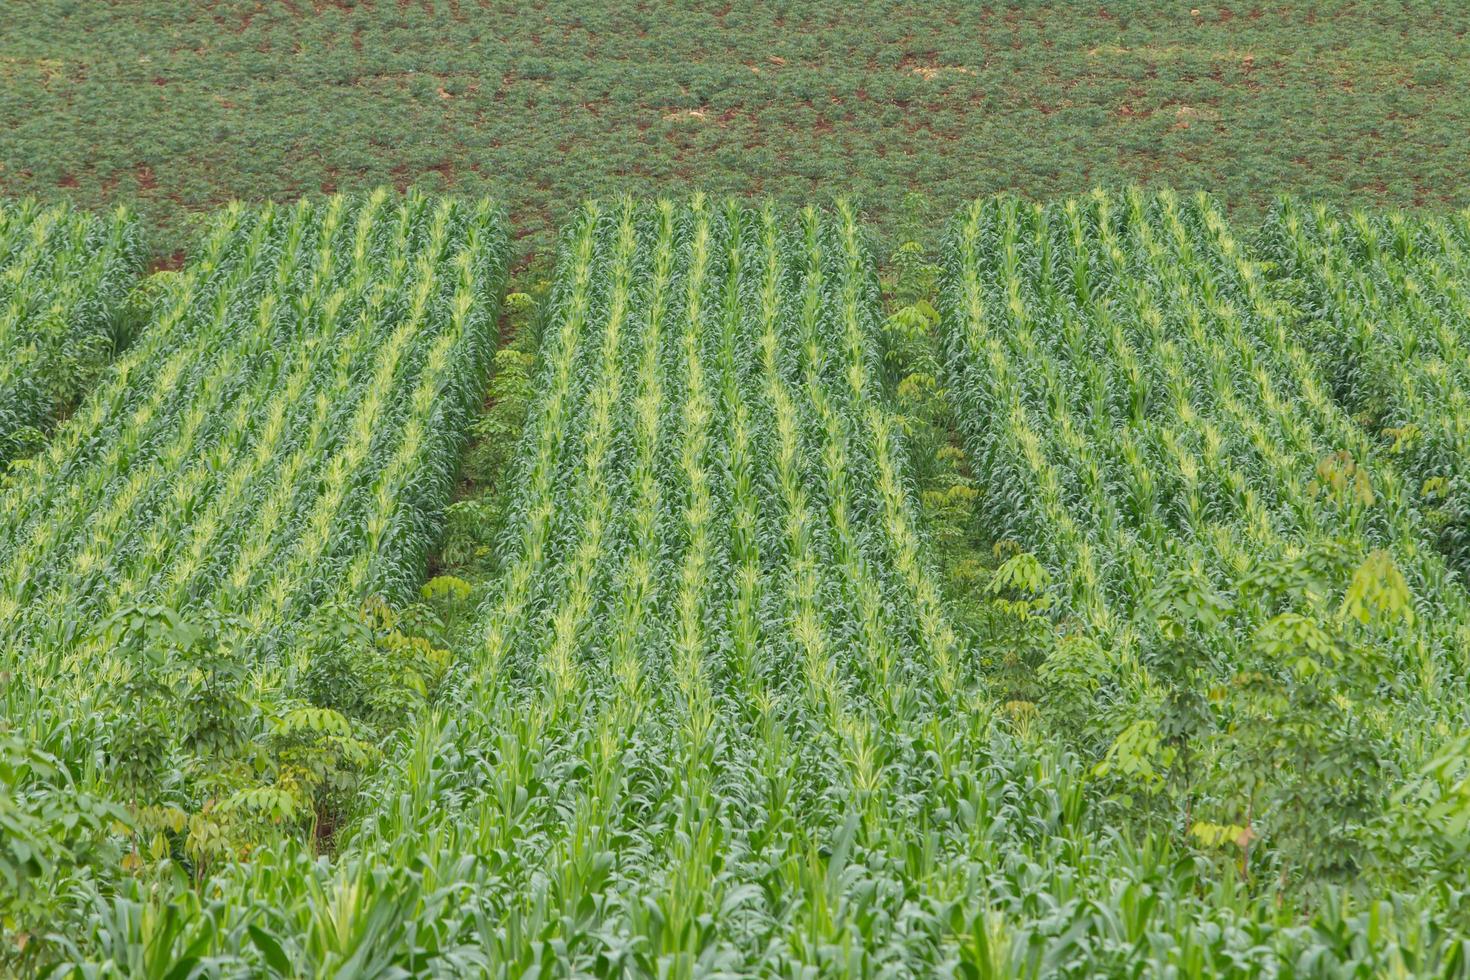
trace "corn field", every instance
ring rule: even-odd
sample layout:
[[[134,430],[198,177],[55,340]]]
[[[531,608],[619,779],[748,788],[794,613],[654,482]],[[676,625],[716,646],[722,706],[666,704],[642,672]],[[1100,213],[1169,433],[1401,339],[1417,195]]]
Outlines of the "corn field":
[[[886,282],[859,214],[846,202],[797,210],[712,198],[587,201],[568,216],[540,299],[513,290],[509,220],[491,201],[377,193],[217,212],[180,271],[149,278],[127,302],[145,312],[98,383],[0,488],[0,913],[7,968],[52,976],[769,976],[773,977],[1464,976],[1470,969],[1470,741],[1466,715],[1470,612],[1457,536],[1464,221],[1351,215],[1284,200],[1259,235],[1241,235],[1211,197],[1124,189],[1036,205],[1007,195],[973,202],[951,218],[937,266],[902,252],[934,292],[885,318]],[[465,439],[514,419],[491,504],[466,499]],[[961,538],[986,544],[954,568],[942,562],[929,476],[942,462],[956,478]],[[446,513],[478,526],[484,581],[443,574]],[[510,348],[497,350],[517,312],[535,308]],[[525,405],[480,427],[517,390]]]
[[[1431,700],[1464,666],[1457,629],[1467,613],[1463,592],[1434,548],[1415,491],[1335,400],[1308,349],[1294,341],[1290,319],[1212,201],[1136,193],[1075,199],[1043,208],[1004,198],[977,204],[958,218],[949,245],[945,291],[947,366],[970,453],[997,492],[983,499],[981,518],[998,539],[1016,541],[1039,556],[1055,580],[1060,618],[1105,643],[1124,661],[1143,639],[1135,635],[1139,610],[1150,596],[1195,582],[1226,590],[1254,561],[1331,553],[1338,588],[1376,576],[1408,579],[1422,615],[1392,617],[1376,640],[1415,689]],[[1226,647],[1218,655],[1225,665],[1236,659]]]
[[[16,203],[0,202],[0,466],[39,447],[59,413],[74,404],[120,343],[127,296],[142,265],[142,246],[134,218],[123,208],[103,220],[63,205],[45,206],[32,199]]]
[[[1222,848],[1243,875],[1345,879],[1362,872],[1415,793],[1457,811],[1464,785],[1445,762],[1461,752],[1469,612],[1463,587],[1433,546],[1432,525],[1393,456],[1334,401],[1319,359],[1296,338],[1300,311],[1283,299],[1211,199],[1130,191],[1035,206],[1009,197],[977,202],[954,219],[946,247],[942,293],[945,369],[965,447],[983,486],[977,518],[991,536],[1037,564],[1026,576],[1012,575],[1055,620],[1059,634],[1035,668],[1041,714],[1069,720],[1067,738],[1100,760],[1094,774],[1147,818],[1171,820],[1206,848]]]
[[[1337,213],[1323,205],[1282,199],[1268,223],[1266,249],[1276,262],[1275,274],[1295,302],[1342,401],[1386,444],[1385,451],[1414,484],[1410,488],[1455,570],[1470,571],[1470,357],[1465,333],[1470,326],[1470,302],[1466,279],[1470,264],[1470,214],[1413,219],[1401,214]]]
[[[510,562],[477,620],[473,654],[456,674],[448,702],[406,740],[373,796],[391,804],[368,814],[344,848],[348,878],[322,880],[300,864],[285,876],[263,869],[231,884],[252,896],[214,940],[222,951],[242,936],[328,971],[357,958],[386,958],[412,971],[537,971],[558,959],[572,969],[668,973],[787,971],[809,962],[844,971],[864,963],[949,962],[957,956],[947,920],[930,911],[922,925],[905,923],[905,892],[923,886],[944,907],[969,887],[951,865],[974,846],[963,832],[934,837],[934,813],[978,792],[988,709],[969,697],[958,645],[926,569],[903,474],[903,443],[874,386],[870,346],[876,279],[852,213],[783,215],[695,198],[691,205],[586,205],[567,229],[547,318],[537,399],[517,454]],[[312,926],[314,894],[378,931],[329,937]]]
[[[367,656],[386,625],[362,614],[363,604],[414,594],[455,477],[464,426],[483,394],[506,261],[505,218],[490,204],[378,193],[290,207],[231,207],[217,216],[192,262],[163,286],[139,338],[41,452],[18,469],[0,500],[0,655],[6,735],[47,759],[36,771],[69,773],[65,794],[127,802],[134,839],[123,866],[170,853],[169,830],[199,868],[238,853],[251,828],[308,819],[317,799],[371,759],[373,722],[409,708],[442,663],[433,649],[408,649],[383,665],[379,690],[346,691],[334,673],[366,635]],[[22,898],[28,874],[49,869],[48,843],[20,844]],[[12,791],[35,802],[62,788],[22,771]],[[88,819],[113,819],[109,811],[84,807]]]

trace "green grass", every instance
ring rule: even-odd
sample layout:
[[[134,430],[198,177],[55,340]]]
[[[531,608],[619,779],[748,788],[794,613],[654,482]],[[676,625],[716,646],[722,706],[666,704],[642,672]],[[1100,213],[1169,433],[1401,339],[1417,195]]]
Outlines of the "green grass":
[[[971,3],[607,3],[386,0],[358,3],[33,0],[21,29],[0,34],[0,195],[69,196],[88,208],[132,202],[150,223],[155,250],[166,256],[184,248],[189,217],[233,197],[276,200],[387,183],[494,196],[508,202],[525,250],[548,247],[553,226],[583,197],[621,192],[768,195],[792,205],[825,198],[837,187],[856,200],[885,238],[893,234],[903,193],[922,188],[945,212],[965,199],[1004,189],[1040,197],[1079,192],[1097,184],[1137,183],[1208,189],[1232,207],[1259,213],[1278,190],[1367,204],[1423,207],[1470,204],[1470,162],[1461,140],[1470,124],[1470,92],[1455,84],[1470,8],[1417,2],[1389,5],[1294,0],[1268,5],[1122,3],[981,8]]]

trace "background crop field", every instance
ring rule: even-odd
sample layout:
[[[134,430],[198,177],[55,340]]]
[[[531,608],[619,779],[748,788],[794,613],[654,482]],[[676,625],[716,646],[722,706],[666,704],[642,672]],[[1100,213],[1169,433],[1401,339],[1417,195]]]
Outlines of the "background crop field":
[[[1236,209],[1256,213],[1282,189],[1364,204],[1435,207],[1470,204],[1470,157],[1456,144],[1470,128],[1470,90],[1455,71],[1466,55],[1470,5],[1418,2],[1145,3],[982,6],[971,2],[669,2],[421,0],[271,0],[264,2],[13,0],[27,27],[0,32],[0,195],[70,196],[88,208],[135,201],[164,256],[180,248],[185,217],[234,197],[278,199],[385,183],[497,195],[509,204],[525,250],[549,245],[552,226],[582,198],[619,192],[769,195],[791,204],[849,192],[882,233],[892,235],[905,192],[924,190],[943,213],[966,198],[1007,189],[1042,198],[1125,181],[1208,189]]]

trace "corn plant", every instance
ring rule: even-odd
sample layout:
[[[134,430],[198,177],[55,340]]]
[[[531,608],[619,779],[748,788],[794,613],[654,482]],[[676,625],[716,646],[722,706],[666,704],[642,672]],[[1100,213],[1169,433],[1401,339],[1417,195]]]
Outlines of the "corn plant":
[[[28,200],[16,203],[0,201],[0,466],[37,449],[59,414],[74,405],[124,341],[124,318],[127,296],[142,266],[142,246],[136,220],[123,208],[102,219],[61,205],[47,206]]]

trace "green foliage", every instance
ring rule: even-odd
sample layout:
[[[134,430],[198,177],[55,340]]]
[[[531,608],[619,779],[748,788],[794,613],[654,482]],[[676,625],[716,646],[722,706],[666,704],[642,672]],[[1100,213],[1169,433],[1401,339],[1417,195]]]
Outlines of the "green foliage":
[[[5,689],[19,731],[0,733],[6,967],[68,975],[453,975],[480,974],[1121,976],[1459,975],[1464,972],[1470,804],[1463,712],[1470,599],[1436,550],[1433,506],[1455,488],[1397,468],[1432,426],[1407,420],[1382,440],[1338,404],[1301,306],[1307,287],[1258,262],[1209,198],[1125,191],[1035,207],[1004,197],[960,212],[937,265],[918,242],[927,200],[902,202],[903,243],[880,281],[855,213],[714,202],[587,202],[565,228],[553,281],[506,299],[510,347],[490,358],[491,310],[474,312],[480,345],[389,371],[396,312],[446,345],[483,284],[498,292],[500,251],[471,277],[478,228],[411,194],[381,229],[429,238],[428,255],[372,267],[364,242],[305,204],[265,229],[221,231],[184,272],[149,281],[133,301],[157,308],[114,373],[132,381],[93,395],[45,453],[16,469],[0,529],[0,625],[28,651],[2,665],[36,683]],[[243,384],[201,410],[133,392],[210,365]],[[325,311],[358,301],[365,340],[288,335],[301,357],[272,361],[278,318],[307,331]],[[248,327],[189,347],[177,368],[153,366],[192,317]],[[104,527],[109,550],[71,557],[68,516]],[[160,460],[187,463],[206,453],[202,476],[147,483]],[[333,398],[292,386],[293,365],[320,365]],[[229,398],[266,408],[231,441]],[[391,278],[445,267],[446,295]],[[272,522],[276,534],[233,536],[225,516]],[[310,468],[312,437],[314,418],[336,464]],[[349,247],[338,291],[320,294],[338,248]],[[475,439],[449,506],[461,431]],[[225,260],[230,242],[275,258]],[[1395,255],[1418,248],[1400,227]]]
[[[216,759],[237,756],[247,738],[253,709],[246,695],[248,664],[244,651],[246,629],[241,621],[205,603],[184,616],[170,607],[129,605],[118,610],[98,627],[94,642],[109,649],[125,666],[122,677],[100,702],[113,708],[114,718],[102,723],[111,789],[121,801],[147,801],[157,789],[158,774],[178,764],[172,756],[176,746],[199,758],[205,779],[216,777]]]
[[[1030,657],[1024,632],[998,637],[1012,652],[995,675],[1011,693],[1035,691],[1039,725],[1093,761],[1090,793],[1141,836],[1192,849],[1255,894],[1314,896],[1329,882],[1344,882],[1367,902],[1406,884],[1389,855],[1451,867],[1457,777],[1432,766],[1460,714],[1467,597],[1426,543],[1432,535],[1395,463],[1336,402],[1303,330],[1302,290],[1279,290],[1209,198],[1129,190],[1036,206],[1009,197],[974,203],[951,225],[941,286],[943,382],[975,476],[978,524],[995,540],[1016,544],[987,587],[1016,620],[1041,612],[1055,630]],[[1424,899],[1436,921],[1451,922],[1459,901],[1449,891]],[[1395,434],[1400,444],[1417,433],[1406,419]]]
[[[1313,204],[1282,198],[1262,231],[1262,251],[1271,258],[1272,290],[1301,311],[1301,327],[1324,360],[1333,389],[1405,477],[1419,484],[1416,502],[1453,567],[1463,575],[1470,574],[1470,442],[1463,421],[1470,392],[1470,351],[1465,342],[1470,320],[1470,294],[1464,285],[1470,270],[1470,217],[1464,213],[1415,219],[1401,213],[1375,214],[1359,211],[1344,215],[1320,202]]]
[[[57,884],[85,871],[94,862],[116,861],[120,855],[114,839],[118,828],[132,826],[126,810],[93,794],[78,792],[72,775],[59,759],[14,736],[0,726],[0,886],[0,927],[22,962],[32,962],[39,945],[36,934],[53,926]]]
[[[904,200],[904,232],[910,236],[893,252],[883,290],[890,312],[878,332],[885,379],[910,449],[909,460],[928,541],[956,621],[966,632],[973,634],[993,693],[1018,722],[1028,720],[1039,691],[1033,675],[1057,640],[1049,620],[1032,616],[1050,605],[1049,577],[1033,556],[1019,553],[1008,541],[990,546],[973,516],[980,494],[958,437],[948,392],[940,382],[939,314],[935,308],[941,266],[932,262],[918,239],[931,208],[928,198],[911,192]]]
[[[1104,745],[1114,752],[1118,743],[1113,742],[1106,707],[1117,686],[1113,682],[1115,670],[1105,651],[1093,637],[1076,633],[1060,637],[1050,645],[1035,672],[1042,717],[1050,728],[1074,739],[1084,754],[1095,757]]]
[[[472,646],[441,705],[400,742],[365,795],[380,802],[343,833],[334,866],[308,863],[288,842],[259,852],[251,865],[222,871],[204,892],[231,896],[204,953],[241,970],[283,960],[313,973],[358,963],[413,972],[531,971],[554,959],[574,971],[758,973],[826,962],[836,971],[870,956],[944,969],[963,954],[949,931],[989,854],[990,716],[930,575],[907,473],[903,430],[889,413],[877,353],[877,276],[851,210],[789,216],[696,198],[688,205],[586,204],[567,230],[523,432],[506,482],[505,558],[475,620]],[[1011,962],[994,922],[964,941],[970,964]],[[77,958],[122,964],[144,940],[135,930],[125,944],[78,944]],[[897,925],[915,890],[924,897],[921,930]],[[962,809],[975,832],[938,833]],[[441,582],[430,593],[464,591]]]
[[[63,856],[47,858],[23,932],[46,924],[48,943],[77,923],[88,894],[109,894],[128,875],[171,887],[175,874],[197,881],[287,835],[327,845],[386,739],[435,697],[450,667],[444,596],[412,605],[453,487],[467,421],[483,399],[508,255],[505,218],[492,204],[377,192],[368,196],[221,212],[184,270],[149,280],[129,302],[148,313],[136,339],[40,453],[13,468],[0,502],[0,674],[6,678],[5,717],[16,733],[67,773],[52,793],[127,808],[128,824],[107,835],[121,857],[89,862],[75,875]],[[20,773],[15,799],[37,801],[48,777],[35,765]]]
[[[505,199],[532,250],[549,253],[557,223],[580,198],[623,193],[685,195],[693,187],[801,206],[836,184],[862,204],[887,242],[913,238],[906,195],[921,188],[942,214],[977,195],[1011,189],[1039,199],[1127,181],[1211,189],[1232,203],[1260,213],[1279,191],[1416,208],[1470,205],[1470,166],[1461,150],[1466,108],[1460,48],[1470,17],[1461,4],[1178,3],[1120,0],[1090,5],[859,2],[728,4],[709,0],[635,8],[607,2],[470,3],[465,0],[205,6],[189,0],[124,4],[30,0],[24,28],[0,36],[0,194],[68,197],[91,209],[126,201],[147,218],[160,254],[175,253],[199,215],[232,199],[275,200],[392,185]]]
[[[1226,595],[1213,592],[1205,582],[1176,580],[1163,588],[1154,606],[1166,643],[1144,661],[1166,685],[1166,697],[1158,716],[1158,732],[1169,742],[1187,798],[1189,831],[1207,843],[1220,844],[1223,827],[1240,828],[1228,838],[1242,843],[1241,874],[1249,874],[1249,844],[1263,838],[1282,870],[1312,880],[1353,873],[1362,863],[1365,824],[1383,811],[1386,783],[1393,774],[1393,744],[1375,700],[1394,680],[1381,640],[1414,620],[1404,579],[1385,552],[1373,551],[1354,570],[1343,551],[1304,552],[1286,560],[1261,562]],[[1205,634],[1222,631],[1251,638],[1235,652],[1224,680],[1208,669],[1182,670],[1174,663],[1197,657]]]
[[[439,564],[478,579],[492,576],[500,559],[496,544],[503,539],[503,507],[510,495],[504,482],[534,396],[534,381],[540,332],[537,316],[550,284],[540,280],[532,293],[518,292],[507,295],[503,309],[514,338],[494,354],[487,409],[470,424],[470,443],[461,472],[460,496],[446,511],[446,529],[438,555]]]
[[[1407,777],[1393,796],[1393,806],[1374,828],[1373,855],[1381,873],[1410,887],[1420,888],[1443,884],[1463,892],[1466,888],[1470,849],[1470,733],[1445,742],[1440,751]]]

